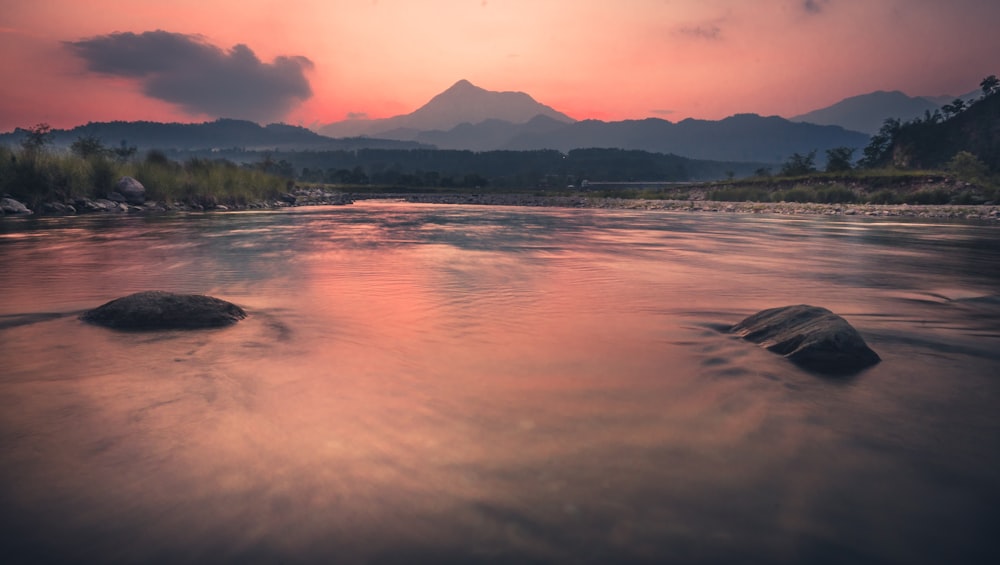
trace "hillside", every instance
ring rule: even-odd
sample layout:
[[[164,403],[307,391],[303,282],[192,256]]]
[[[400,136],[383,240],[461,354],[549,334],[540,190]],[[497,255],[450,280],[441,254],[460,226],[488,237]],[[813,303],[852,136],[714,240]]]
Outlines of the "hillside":
[[[902,168],[943,168],[958,152],[965,151],[974,155],[995,173],[1000,172],[1000,91],[979,100],[960,113],[945,121],[920,120],[902,124],[894,134],[888,147],[882,157],[882,162]]]
[[[460,80],[446,90],[435,96],[427,103],[411,113],[390,118],[370,120],[357,119],[329,124],[320,128],[320,133],[334,137],[344,136],[369,135],[393,139],[412,140],[422,131],[447,130],[463,124],[476,124],[490,120],[497,120],[516,124],[525,123],[539,115],[564,123],[573,122],[572,118],[548,106],[535,101],[530,95],[522,92],[504,92],[490,91],[474,85],[466,80]]]
[[[837,127],[792,122],[776,116],[764,117],[753,114],[740,114],[716,121],[688,119],[676,123],[654,118],[609,122],[589,120],[574,123],[556,130],[541,133],[523,132],[506,144],[505,149],[533,149],[545,147],[566,151],[577,148],[596,147],[613,147],[675,154],[690,158],[726,161],[751,161],[769,163],[781,163],[794,153],[806,153],[815,149],[821,155],[828,149],[844,146],[855,148],[863,147],[868,141],[867,135]]]
[[[89,136],[95,137],[108,146],[134,146],[141,150],[155,149],[166,150],[207,150],[223,148],[241,148],[247,150],[324,150],[370,148],[401,149],[422,147],[418,143],[366,138],[346,139],[335,139],[318,134],[304,127],[281,124],[262,126],[250,121],[229,119],[221,119],[210,122],[190,124],[140,121],[136,122],[93,122],[67,130],[53,130],[53,146],[67,147],[80,137]],[[0,144],[15,146],[24,138],[25,130],[17,129],[10,133],[0,134]]]

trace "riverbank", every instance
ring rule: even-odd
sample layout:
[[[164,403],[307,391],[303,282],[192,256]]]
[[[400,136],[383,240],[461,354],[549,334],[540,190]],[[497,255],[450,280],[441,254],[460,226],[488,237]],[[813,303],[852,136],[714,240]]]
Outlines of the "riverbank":
[[[703,200],[674,200],[592,197],[583,195],[479,194],[388,194],[371,195],[351,194],[352,199],[392,199],[416,203],[516,206],[537,206],[604,209],[657,210],[716,213],[890,217],[930,218],[976,220],[1000,223],[1000,205],[940,205],[834,204],[782,202],[774,203],[744,202],[727,202]]]
[[[896,204],[836,204],[781,202],[727,202],[695,199],[681,200],[601,197],[584,194],[554,195],[519,193],[352,193],[310,187],[295,189],[274,199],[237,205],[150,201],[137,205],[105,199],[78,199],[71,202],[44,203],[38,210],[30,210],[22,204],[6,197],[0,204],[0,216],[51,215],[69,215],[93,213],[124,214],[187,212],[216,212],[277,209],[300,206],[345,205],[359,200],[389,199],[416,203],[609,209],[654,210],[714,213],[888,217],[955,219],[1000,223],[1000,205],[918,205]]]

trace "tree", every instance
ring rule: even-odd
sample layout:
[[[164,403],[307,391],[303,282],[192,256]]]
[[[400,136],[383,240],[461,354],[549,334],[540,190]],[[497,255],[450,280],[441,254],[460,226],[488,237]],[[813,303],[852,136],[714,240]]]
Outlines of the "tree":
[[[995,75],[990,75],[982,80],[980,84],[984,97],[990,96],[999,91],[1000,91],[1000,79]]]
[[[91,157],[106,156],[110,154],[110,150],[104,146],[101,140],[95,136],[91,135],[86,135],[78,138],[71,144],[70,148],[73,153],[85,159]]]
[[[873,168],[879,166],[885,159],[902,126],[900,119],[889,118],[884,121],[878,133],[871,137],[870,144],[863,149],[863,156],[858,165],[865,168]]]
[[[989,174],[989,168],[977,156],[970,152],[966,151],[960,151],[947,163],[947,169],[953,172],[961,181],[977,184],[982,184],[987,181]]]
[[[957,98],[950,104],[943,105],[941,109],[944,113],[946,119],[959,114],[966,109],[966,105],[965,101],[959,98]]]
[[[815,164],[816,149],[805,155],[794,153],[789,158],[782,166],[781,171],[781,176],[799,176],[808,175],[817,171]]]
[[[40,150],[46,145],[52,143],[54,136],[51,126],[46,123],[40,123],[26,130],[26,136],[21,143],[23,148],[29,152],[36,152]]]
[[[137,146],[126,146],[124,140],[121,145],[117,147],[112,150],[116,157],[120,161],[126,161],[132,158],[136,154],[137,150]]]
[[[855,149],[847,147],[837,147],[826,151],[827,161],[826,172],[843,172],[852,170],[852,162]]]

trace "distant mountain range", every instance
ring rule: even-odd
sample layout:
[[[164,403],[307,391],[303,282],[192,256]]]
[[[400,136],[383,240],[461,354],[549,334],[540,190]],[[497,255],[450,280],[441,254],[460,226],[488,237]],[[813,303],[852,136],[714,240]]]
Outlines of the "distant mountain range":
[[[388,149],[429,148],[416,142],[367,138],[355,138],[335,139],[318,134],[304,127],[281,124],[262,126],[250,121],[229,119],[220,119],[210,122],[191,124],[151,122],[146,121],[130,122],[93,122],[67,130],[53,129],[53,145],[60,147],[67,147],[80,137],[89,136],[97,138],[109,147],[134,146],[143,151],[151,149],[170,150],[208,150],[237,148],[248,151],[286,150],[349,150],[365,148]],[[18,145],[26,133],[21,128],[9,133],[0,134],[0,144]]]
[[[55,145],[66,147],[81,136],[95,136],[110,146],[133,145],[142,150],[152,149],[198,151],[236,148],[243,151],[327,151],[369,149],[402,149],[431,148],[479,151],[555,149],[564,153],[574,149],[612,148],[670,154],[696,159],[733,162],[782,163],[794,153],[816,152],[821,166],[825,150],[843,146],[859,149],[868,144],[869,138],[890,117],[908,120],[939,109],[941,104],[953,101],[953,97],[912,97],[899,92],[877,92],[849,98],[830,106],[788,119],[780,117],[739,114],[720,120],[685,119],[677,123],[654,118],[608,122],[593,120],[577,121],[521,92],[491,92],[462,79],[410,114],[383,119],[352,119],[321,126],[318,133],[302,127],[280,124],[262,126],[247,121],[224,119],[198,124],[142,122],[102,122],[54,132]],[[17,144],[24,136],[23,129],[0,135],[0,143]],[[975,93],[964,95],[963,99],[975,98]]]
[[[474,151],[556,149],[563,152],[586,148],[615,148],[673,154],[696,159],[776,163],[782,162],[794,153],[807,153],[816,149],[821,161],[825,150],[842,146],[861,148],[868,143],[868,135],[839,127],[797,123],[778,117],[763,117],[752,114],[741,114],[717,121],[687,119],[677,123],[655,118],[609,122],[594,120],[576,121],[520,92],[492,92],[461,80],[412,113],[380,120],[353,119],[322,126],[319,131],[327,135],[369,135],[379,138],[414,141],[444,149],[465,149]]]
[[[320,133],[333,137],[357,136],[361,135],[400,140],[412,140],[425,130],[447,130],[463,124],[476,124],[493,120],[517,124],[525,123],[538,116],[543,116],[559,122],[570,123],[575,121],[568,116],[534,100],[530,95],[520,92],[503,92],[489,91],[474,85],[466,80],[460,80],[412,113],[383,119],[352,119],[334,123],[318,128]]]
[[[894,118],[904,121],[923,117],[926,112],[933,112],[959,98],[967,102],[978,97],[979,92],[975,91],[959,96],[909,96],[899,91],[877,91],[871,93],[850,97],[827,107],[789,118],[793,122],[804,122],[823,125],[836,125],[851,130],[862,132],[870,135],[877,133],[887,118]]]
[[[753,114],[740,114],[717,121],[687,119],[676,123],[654,118],[608,122],[593,120],[565,123],[539,116],[522,125],[492,119],[478,124],[463,124],[447,131],[427,131],[415,136],[417,141],[448,149],[505,150],[555,149],[565,152],[573,149],[594,148],[616,148],[674,154],[696,159],[774,163],[784,162],[791,154],[817,150],[821,161],[825,150],[843,146],[859,148],[867,144],[869,136],[838,127],[791,122],[779,117],[763,117]]]

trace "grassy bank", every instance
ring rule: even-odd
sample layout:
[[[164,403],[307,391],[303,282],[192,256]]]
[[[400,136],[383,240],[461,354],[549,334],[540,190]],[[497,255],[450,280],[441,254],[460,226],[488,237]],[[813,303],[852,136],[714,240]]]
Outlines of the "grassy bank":
[[[702,185],[699,189],[703,198],[708,200],[735,202],[781,202],[847,204],[971,205],[1000,202],[1000,186],[990,180],[974,179],[963,179],[953,173],[944,171],[906,171],[890,170],[862,170],[836,174],[822,173],[797,177],[759,177]]]
[[[132,176],[144,185],[148,200],[163,202],[180,202],[195,205],[239,205],[273,199],[287,188],[287,180],[254,168],[242,167],[230,162],[201,159],[191,159],[183,163],[173,162],[154,150],[141,160],[119,160],[103,155],[93,155],[85,158],[73,154],[0,147],[0,194],[7,194],[31,208],[47,202],[71,202],[84,198],[107,198],[114,189],[115,183],[123,176]]]

